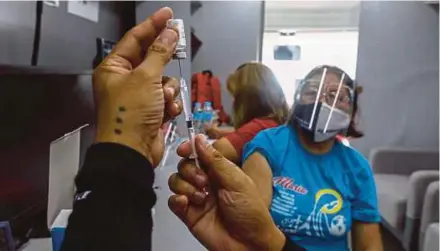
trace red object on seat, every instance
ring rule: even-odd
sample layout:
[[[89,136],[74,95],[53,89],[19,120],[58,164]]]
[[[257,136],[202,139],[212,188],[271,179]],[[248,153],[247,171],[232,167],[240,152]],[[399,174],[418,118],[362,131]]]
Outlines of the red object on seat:
[[[198,102],[203,105],[204,102],[211,102],[214,110],[219,110],[219,119],[221,123],[228,123],[230,119],[228,115],[224,111],[222,104],[221,97],[221,84],[219,79],[215,76],[208,73],[196,73],[192,76],[191,83],[191,92],[192,108],[196,102]]]

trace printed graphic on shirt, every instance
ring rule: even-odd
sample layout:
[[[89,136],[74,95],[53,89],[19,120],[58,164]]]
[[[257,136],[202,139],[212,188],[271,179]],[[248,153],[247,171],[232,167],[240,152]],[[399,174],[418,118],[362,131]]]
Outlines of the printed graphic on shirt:
[[[290,178],[286,177],[274,177],[273,180],[273,185],[279,185],[288,190],[294,191],[294,192],[298,193],[303,194],[303,195],[308,193],[308,190],[303,187],[302,185],[297,184],[296,185],[294,180]]]
[[[274,195],[271,207],[271,213],[276,215],[279,229],[288,234],[299,234],[319,237],[332,236],[337,237],[346,235],[347,229],[346,217],[340,212],[343,206],[343,200],[340,194],[336,191],[332,189],[322,189],[317,192],[311,200],[306,198],[312,196],[306,188],[300,184],[296,184],[294,180],[286,177],[274,177],[273,181],[274,189]],[[311,201],[313,203],[303,204],[307,201]],[[298,210],[299,206],[302,209]]]

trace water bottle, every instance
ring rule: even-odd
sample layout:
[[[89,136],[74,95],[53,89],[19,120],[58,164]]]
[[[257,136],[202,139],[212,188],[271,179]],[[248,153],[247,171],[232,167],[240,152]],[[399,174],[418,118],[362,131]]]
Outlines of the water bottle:
[[[202,103],[196,102],[194,106],[193,115],[193,122],[194,130],[196,134],[203,133],[201,130],[201,127],[203,130],[202,115],[202,109],[201,104]]]
[[[203,108],[203,124],[208,124],[212,123],[213,115],[213,110],[211,102],[205,102]]]

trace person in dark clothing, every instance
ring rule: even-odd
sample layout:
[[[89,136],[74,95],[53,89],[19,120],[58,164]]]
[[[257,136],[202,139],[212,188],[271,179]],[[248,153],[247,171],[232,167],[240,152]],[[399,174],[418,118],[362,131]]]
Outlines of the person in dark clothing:
[[[61,251],[93,251],[98,250],[113,251],[151,251],[152,218],[151,211],[157,198],[153,190],[154,168],[160,163],[164,150],[164,142],[161,125],[169,119],[179,115],[182,109],[181,103],[175,100],[180,90],[176,79],[162,76],[165,67],[171,58],[175,48],[178,36],[175,30],[166,28],[166,21],[173,16],[171,8],[162,8],[145,21],[132,29],[124,36],[111,53],[95,70],[93,76],[93,88],[97,111],[97,127],[95,143],[88,149],[84,163],[75,180],[77,192]],[[201,210],[184,195],[173,195],[170,199],[170,207],[184,222],[195,237],[206,247],[212,251],[239,250],[303,250],[287,239],[276,227],[256,191],[255,184],[235,166],[209,147],[201,146],[200,136],[196,143],[202,165],[208,174],[215,173],[214,177],[205,180],[206,184],[212,185],[206,206]],[[234,207],[224,208],[225,200],[218,200],[226,190],[227,196],[246,195],[246,200],[236,200]],[[183,144],[180,155],[185,157],[185,166],[189,167],[193,165],[185,149],[189,144]],[[246,229],[245,233],[237,232],[233,229]],[[236,179],[226,180],[233,174]]]

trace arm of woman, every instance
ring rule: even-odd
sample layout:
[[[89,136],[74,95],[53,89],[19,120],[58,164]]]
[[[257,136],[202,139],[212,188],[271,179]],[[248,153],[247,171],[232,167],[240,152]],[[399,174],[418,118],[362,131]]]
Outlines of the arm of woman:
[[[237,131],[233,128],[221,128],[214,124],[210,124],[212,125],[205,125],[204,127],[205,131],[209,137],[215,139],[219,139],[229,134],[236,132]]]
[[[258,188],[263,200],[269,208],[271,204],[272,198],[272,177],[273,175],[268,162],[264,156],[258,152],[254,152],[254,153],[250,155],[244,163],[242,168],[245,173],[254,181]]]
[[[355,198],[352,204],[352,212],[353,224],[352,231],[353,247],[355,251],[383,251],[383,247],[382,242],[379,225],[381,219],[378,207],[376,187],[372,170],[367,161],[363,156],[359,156],[359,165],[353,180],[356,185],[354,186]]]
[[[217,135],[219,135],[219,137],[223,137],[229,134],[236,132],[236,130],[235,129],[231,127],[232,128],[223,128],[217,127],[217,131],[216,129]]]
[[[218,150],[221,153],[227,158],[236,164],[236,165],[241,166],[242,162],[242,158],[243,150],[247,143],[251,142],[256,135],[263,129],[264,129],[259,123],[254,120],[252,120],[239,128],[233,132],[229,133],[225,136],[218,140],[213,144],[214,148]]]
[[[352,232],[353,244],[354,251],[383,251],[382,242],[380,232],[380,228],[378,223],[370,223],[355,221],[353,225]]]

